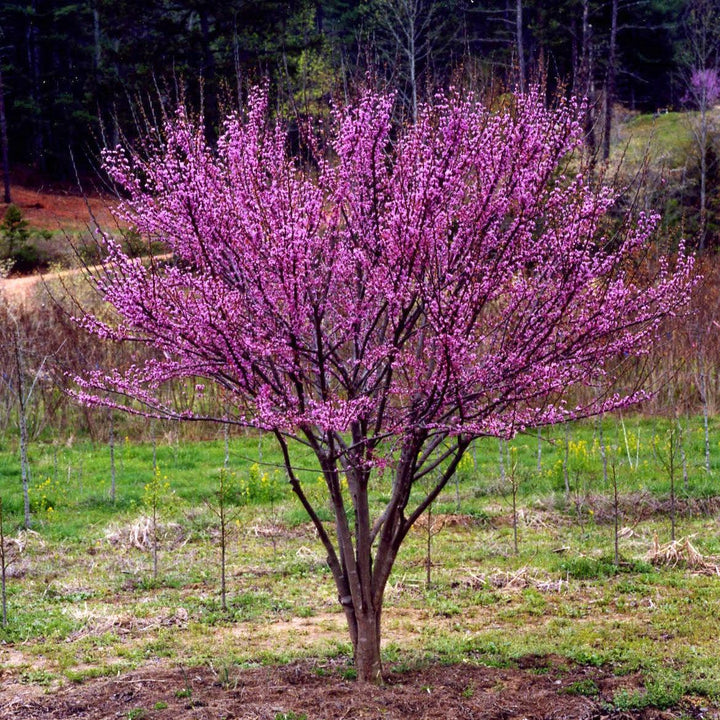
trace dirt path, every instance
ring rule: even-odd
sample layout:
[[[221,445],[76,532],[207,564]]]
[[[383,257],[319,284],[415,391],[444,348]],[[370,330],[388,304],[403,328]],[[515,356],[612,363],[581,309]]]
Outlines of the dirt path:
[[[25,302],[31,293],[44,279],[45,282],[55,279],[66,273],[49,273],[44,275],[33,275],[7,279],[0,280],[0,293],[13,302],[18,303]],[[76,271],[65,271],[68,272],[78,272]]]
[[[30,230],[45,230],[53,232],[61,230],[65,232],[82,231],[94,225],[93,217],[101,226],[116,227],[112,213],[115,201],[109,198],[94,196],[85,197],[77,193],[65,192],[49,192],[13,184],[11,190],[13,203],[19,207]],[[0,280],[0,289],[12,302],[24,302],[42,281],[49,282],[81,272],[78,270],[64,271]],[[4,215],[8,205],[0,202],[0,220]]]
[[[88,273],[92,274],[102,271],[102,266],[97,265],[86,268],[77,268],[48,273],[0,279],[0,293],[10,300],[15,303],[24,303],[43,282],[49,284],[62,279],[67,279]],[[171,253],[154,256],[153,260],[166,260],[172,257]]]
[[[2,294],[9,300],[15,304],[23,304],[30,298],[35,290],[42,286],[43,283],[49,283],[66,278],[75,277],[87,271],[81,268],[79,269],[70,269],[56,272],[9,278],[0,280],[0,294]],[[99,265],[87,269],[91,271],[99,269]]]

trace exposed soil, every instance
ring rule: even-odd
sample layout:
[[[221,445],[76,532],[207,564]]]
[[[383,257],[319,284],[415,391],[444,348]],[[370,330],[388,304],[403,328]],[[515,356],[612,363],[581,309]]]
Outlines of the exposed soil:
[[[48,283],[66,277],[70,277],[86,271],[82,270],[73,269],[55,272],[30,275],[0,279],[0,290],[14,303],[23,303],[33,296],[34,291],[44,283]]]
[[[526,658],[519,669],[498,669],[470,665],[432,666],[417,670],[389,673],[385,687],[363,686],[342,676],[347,669],[343,661],[325,662],[304,661],[284,666],[243,669],[232,667],[186,669],[168,666],[158,662],[118,677],[97,679],[45,694],[39,688],[17,685],[0,690],[0,718],[17,720],[134,718],[148,720],[168,718],[179,720],[222,718],[229,720],[274,720],[287,718],[312,720],[371,719],[396,720],[474,718],[501,720],[636,718],[656,720],[680,717],[682,711],[663,711],[647,708],[634,713],[614,711],[607,703],[622,687],[629,692],[643,692],[640,676],[613,677],[596,668],[567,667],[560,658]],[[720,718],[718,714],[699,705],[682,707],[683,717]]]
[[[91,212],[100,224],[115,226],[110,210],[113,200],[94,196],[85,197],[78,192],[60,191],[50,192],[17,185],[13,185],[11,189],[13,203],[20,208],[31,229],[55,231],[59,229],[70,230],[84,230],[91,222]],[[0,203],[0,218],[4,215],[7,205]]]
[[[30,230],[42,230],[67,232],[84,231],[91,227],[97,222],[103,227],[116,227],[111,211],[114,199],[96,196],[84,196],[77,192],[62,190],[49,191],[12,184],[12,200],[21,210]],[[0,287],[15,302],[24,302],[40,282],[40,275],[34,274],[0,280]],[[33,244],[58,246],[64,243],[62,236],[55,235],[48,240],[34,238]],[[43,280],[47,282],[77,272],[72,270],[43,274]],[[0,220],[3,217],[8,206],[0,202]],[[54,250],[50,255],[56,255]]]

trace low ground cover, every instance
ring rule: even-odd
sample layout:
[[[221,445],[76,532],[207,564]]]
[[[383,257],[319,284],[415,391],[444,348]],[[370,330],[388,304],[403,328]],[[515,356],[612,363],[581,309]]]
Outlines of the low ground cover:
[[[705,473],[703,425],[695,419],[684,426],[687,481],[680,466],[675,480],[676,543],[670,539],[669,480],[661,462],[671,428],[665,421],[606,419],[602,434],[593,422],[543,432],[538,472],[538,438],[532,433],[505,445],[492,438],[478,443],[447,490],[414,531],[390,580],[384,618],[384,661],[393,682],[435,684],[446,667],[471,666],[471,678],[492,677],[502,685],[551,675],[563,694],[618,713],[671,709],[676,715],[720,707],[720,661],[716,651],[720,596],[720,526],[713,467]],[[352,676],[351,649],[332,581],[312,526],[286,488],[274,447],[268,438],[242,435],[229,438],[227,472],[233,493],[227,507],[227,610],[221,604],[217,485],[225,459],[224,439],[192,444],[170,434],[159,438],[155,448],[121,439],[116,448],[116,502],[110,500],[109,450],[103,444],[35,444],[31,451],[33,524],[29,532],[20,527],[22,505],[15,447],[7,437],[0,448],[0,479],[7,550],[8,623],[0,632],[1,703],[30,694],[51,718],[59,705],[42,699],[43,693],[87,693],[105,678],[158,674],[157,688],[177,684],[178,672],[199,673],[198,688],[233,686],[234,692],[262,672],[314,676],[327,672],[340,685]],[[618,480],[619,563],[615,564],[612,489],[604,479],[601,446]],[[305,698],[276,711],[325,715]],[[147,717],[164,716],[154,705],[138,700],[137,706],[118,705],[123,713],[142,708]],[[295,460],[312,486],[317,473],[300,451]],[[158,495],[156,528],[149,521],[154,477]],[[158,572],[153,577],[153,534],[157,534]],[[511,507],[513,478],[517,489],[516,514]]]

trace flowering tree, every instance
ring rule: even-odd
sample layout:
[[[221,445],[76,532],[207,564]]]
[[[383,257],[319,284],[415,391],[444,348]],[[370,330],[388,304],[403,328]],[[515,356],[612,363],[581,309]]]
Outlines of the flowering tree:
[[[617,408],[644,397],[639,391],[624,395],[611,391],[614,358],[645,353],[661,321],[687,300],[692,262],[681,256],[673,270],[663,262],[653,281],[635,276],[636,260],[653,230],[655,218],[641,214],[604,237],[613,191],[592,189],[570,155],[584,135],[573,103],[546,110],[537,92],[516,98],[501,111],[491,111],[475,100],[444,95],[420,110],[417,122],[397,129],[391,122],[393,98],[366,91],[354,105],[336,109],[331,121],[306,132],[311,163],[290,155],[285,127],[269,122],[266,94],[254,90],[244,113],[228,117],[216,150],[207,146],[202,130],[181,111],[164,125],[161,142],[142,157],[119,149],[106,154],[106,168],[128,195],[119,214],[145,236],[165,243],[175,262],[164,267],[129,258],[114,239],[106,237],[107,257],[99,288],[118,313],[116,326],[89,316],[81,320],[89,330],[113,340],[144,343],[156,351],[155,358],[123,372],[98,372],[78,380],[84,402],[106,404],[107,390],[133,397],[150,414],[179,416],[159,400],[158,386],[176,378],[206,378],[222,385],[233,408],[221,421],[253,426],[274,435],[282,451],[289,482],[313,522],[325,550],[348,623],[359,680],[380,681],[380,624],[384,590],[403,539],[450,479],[474,436],[510,436],[526,427],[559,422]],[[335,514],[333,530],[321,521],[292,465],[290,438],[309,446],[317,457]],[[382,474],[393,479],[390,499],[377,517],[370,513],[369,490]],[[568,387],[593,386],[586,402],[570,405],[562,398]],[[411,503],[411,492],[422,488],[425,496]]]
[[[720,98],[720,74],[717,69],[711,68],[701,69],[695,68],[691,72],[687,98],[695,103],[698,107],[706,110],[713,107],[717,103]]]

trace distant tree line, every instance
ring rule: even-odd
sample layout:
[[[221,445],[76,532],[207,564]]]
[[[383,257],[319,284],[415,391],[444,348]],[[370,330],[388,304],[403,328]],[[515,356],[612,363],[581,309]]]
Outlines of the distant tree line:
[[[330,97],[349,92],[357,79],[370,75],[397,88],[409,115],[433,87],[448,82],[482,88],[524,85],[534,79],[546,79],[549,88],[590,97],[594,106],[588,121],[600,151],[607,153],[613,103],[649,111],[681,104],[687,83],[680,71],[688,52],[688,19],[702,0],[393,0],[354,2],[347,0],[230,0],[221,3],[204,0],[16,0],[0,4],[0,99],[4,99],[10,164],[34,168],[43,178],[72,179],[73,161],[87,166],[97,146],[114,143],[123,135],[133,135],[159,99],[181,95],[203,110],[211,135],[225,105],[261,78],[270,78],[278,109],[291,115],[309,113]]]

